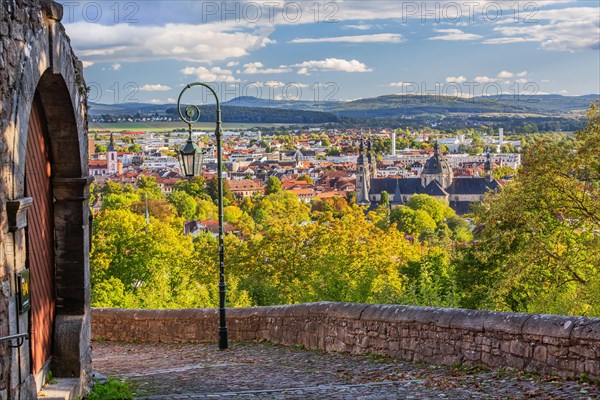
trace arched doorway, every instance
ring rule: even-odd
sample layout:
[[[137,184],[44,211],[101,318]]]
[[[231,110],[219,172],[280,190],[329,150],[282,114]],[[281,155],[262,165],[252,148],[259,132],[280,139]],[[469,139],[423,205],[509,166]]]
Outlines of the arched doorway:
[[[5,37],[2,57],[8,61],[0,67],[0,80],[4,86],[0,93],[0,234],[0,377],[0,398],[18,399],[35,398],[48,365],[54,376],[74,378],[72,397],[83,396],[91,384],[91,365],[89,287],[90,214],[88,204],[90,178],[87,163],[87,120],[86,89],[82,64],[73,53],[62,23],[63,8],[59,3],[49,0],[15,0],[0,13],[0,22],[5,25],[19,27],[21,35]],[[23,288],[33,289],[30,303]]]
[[[42,377],[46,375],[50,363],[52,351],[52,340],[55,311],[55,288],[54,281],[55,277],[54,256],[54,211],[52,191],[52,170],[46,117],[43,108],[39,93],[35,93],[30,115],[26,151],[25,196],[34,199],[29,210],[28,224],[26,230],[26,267],[30,272],[31,297],[30,332],[31,364],[32,372],[36,377],[41,373]]]

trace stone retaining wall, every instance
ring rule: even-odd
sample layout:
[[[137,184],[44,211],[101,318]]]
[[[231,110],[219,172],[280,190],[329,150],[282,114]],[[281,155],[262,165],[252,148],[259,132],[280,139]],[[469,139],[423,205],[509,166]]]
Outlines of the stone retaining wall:
[[[446,364],[481,365],[489,367],[508,367],[545,374],[552,373],[573,378],[584,373],[591,377],[600,378],[600,320],[578,317],[507,313],[394,305],[373,305],[323,302],[282,306],[229,309],[227,315],[230,341],[266,341],[286,345],[302,345],[309,349],[382,354],[409,360]],[[218,309],[145,310],[94,309],[92,313],[92,333],[95,340],[130,341],[161,343],[200,342],[216,342],[218,329]]]

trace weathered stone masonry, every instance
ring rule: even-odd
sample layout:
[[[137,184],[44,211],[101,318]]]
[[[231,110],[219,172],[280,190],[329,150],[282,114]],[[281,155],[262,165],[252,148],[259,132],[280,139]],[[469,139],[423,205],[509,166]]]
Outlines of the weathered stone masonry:
[[[583,373],[600,379],[600,319],[576,317],[506,313],[453,309],[430,308],[395,305],[373,305],[325,302],[284,306],[229,309],[228,314],[229,335],[233,341],[266,341],[286,345],[301,345],[311,349],[387,355],[413,361],[423,361],[451,365],[458,363],[491,367],[508,367],[541,373],[553,373],[573,378]],[[162,343],[197,342],[216,342],[218,327],[218,309],[147,310],[92,309],[92,335],[94,339]]]
[[[73,53],[69,40],[60,21],[63,14],[62,6],[51,0],[0,0],[0,337],[21,333],[30,333],[29,314],[18,312],[16,275],[30,266],[27,258],[28,212],[32,201],[25,192],[25,162],[31,111],[36,103],[41,105],[51,167],[51,189],[53,198],[54,260],[54,282],[49,283],[55,290],[55,316],[51,330],[51,355],[42,371],[32,371],[30,340],[18,348],[9,346],[18,344],[14,341],[0,341],[0,399],[30,399],[36,397],[36,391],[44,382],[47,369],[51,369],[54,376],[80,378],[80,384],[74,395],[81,394],[91,383],[91,370],[89,288],[89,226],[87,148],[86,92],[81,63]]]

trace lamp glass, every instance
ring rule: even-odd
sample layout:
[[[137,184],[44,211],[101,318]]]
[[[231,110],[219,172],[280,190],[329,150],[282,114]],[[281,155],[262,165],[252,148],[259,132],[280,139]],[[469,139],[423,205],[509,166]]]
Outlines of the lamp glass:
[[[192,177],[200,174],[202,165],[202,160],[203,156],[202,151],[198,146],[193,143],[190,138],[186,143],[179,151],[179,155],[181,167],[183,174],[187,177]]]

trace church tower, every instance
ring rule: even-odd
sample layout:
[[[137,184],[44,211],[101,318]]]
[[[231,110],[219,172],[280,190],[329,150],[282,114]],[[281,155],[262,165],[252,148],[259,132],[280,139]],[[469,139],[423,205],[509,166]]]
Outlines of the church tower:
[[[437,140],[434,145],[434,155],[427,160],[421,175],[421,183],[424,188],[432,182],[432,181],[437,180],[441,187],[446,188],[452,184],[453,178],[453,172],[451,167],[446,158],[441,155],[439,151]]]
[[[493,167],[491,159],[491,154],[492,153],[488,152],[486,158],[485,166],[484,168],[486,176],[489,182],[491,182],[494,180],[493,171]]]
[[[115,175],[118,171],[118,161],[117,152],[112,131],[111,133],[110,140],[109,144],[107,148],[107,169],[109,175]]]
[[[376,158],[372,149],[372,141],[370,135],[367,144],[367,161],[369,166],[370,178],[373,179],[377,178],[377,163]]]
[[[361,138],[360,146],[359,151],[359,155],[357,161],[356,183],[357,201],[358,205],[366,205],[370,204],[369,196],[370,182],[370,176],[369,165],[368,160],[369,156],[365,154],[364,144],[364,140]]]

